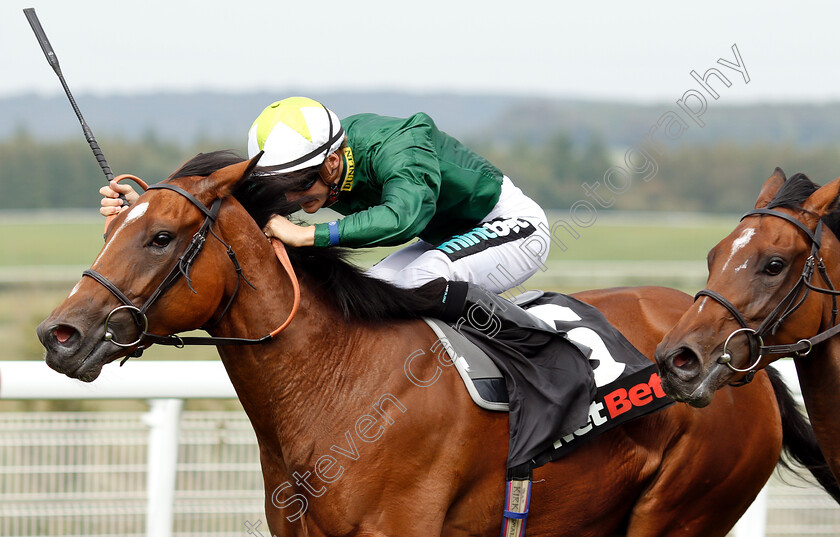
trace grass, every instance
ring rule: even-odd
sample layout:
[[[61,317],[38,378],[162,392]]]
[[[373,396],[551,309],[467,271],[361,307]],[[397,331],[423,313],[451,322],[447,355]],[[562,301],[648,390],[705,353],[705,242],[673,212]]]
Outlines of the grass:
[[[0,266],[83,265],[89,265],[103,245],[103,227],[104,219],[76,218],[66,221],[57,216],[49,216],[42,219],[10,218],[0,219]]]
[[[554,240],[550,251],[549,264],[553,261],[704,261],[709,250],[732,230],[739,220],[735,217],[707,217],[651,214],[644,216],[617,216],[603,217],[588,228],[573,226],[565,227],[560,223],[566,221],[560,216],[550,213],[548,222],[552,223]],[[570,233],[569,229],[574,230],[577,236]]]
[[[564,212],[549,213],[549,222],[553,229],[553,241],[549,261],[576,260],[703,260],[710,248],[732,230],[737,222],[735,217],[708,217],[692,215],[656,214],[603,216],[587,227],[577,226]],[[94,215],[65,217],[60,213],[50,213],[40,217],[6,216],[0,219],[0,267],[89,265],[102,247],[103,219]],[[359,264],[367,266],[375,262],[392,250],[382,249],[362,251],[357,259]]]

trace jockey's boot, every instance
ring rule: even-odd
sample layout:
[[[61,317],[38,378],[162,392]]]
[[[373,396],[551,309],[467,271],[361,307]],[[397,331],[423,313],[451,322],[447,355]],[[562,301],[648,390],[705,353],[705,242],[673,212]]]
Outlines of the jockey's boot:
[[[473,284],[468,284],[465,302],[461,312],[461,316],[466,324],[484,332],[501,330],[516,327],[556,333],[556,329],[551,325],[510,301],[498,295]]]
[[[519,306],[477,285],[466,282],[447,280],[438,278],[417,289],[419,293],[430,298],[434,297],[437,306],[427,314],[449,323],[466,324],[483,332],[490,331],[496,333],[500,330],[515,327],[527,328],[555,333],[555,329],[546,322],[523,309]]]

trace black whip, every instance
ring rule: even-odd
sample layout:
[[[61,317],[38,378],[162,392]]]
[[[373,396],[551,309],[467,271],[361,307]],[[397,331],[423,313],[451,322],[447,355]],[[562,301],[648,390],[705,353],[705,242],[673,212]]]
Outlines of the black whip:
[[[114,176],[96,140],[84,119],[79,108],[76,103],[64,78],[59,65],[58,59],[43,29],[35,12],[34,8],[26,8],[23,11],[49,63],[57,75],[68,98],[81,124],[85,137],[109,183],[114,177]],[[124,200],[124,196],[119,196]]]

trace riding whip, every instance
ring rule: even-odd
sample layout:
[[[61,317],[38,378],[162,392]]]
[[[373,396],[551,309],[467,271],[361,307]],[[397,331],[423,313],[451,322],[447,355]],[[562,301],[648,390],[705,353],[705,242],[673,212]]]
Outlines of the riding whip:
[[[67,96],[81,124],[85,137],[109,183],[114,177],[114,176],[98,144],[89,127],[83,117],[80,110],[73,97],[61,71],[58,59],[43,29],[35,12],[34,8],[26,8],[23,11],[50,65],[58,77]],[[121,195],[121,197],[125,202],[125,198]]]

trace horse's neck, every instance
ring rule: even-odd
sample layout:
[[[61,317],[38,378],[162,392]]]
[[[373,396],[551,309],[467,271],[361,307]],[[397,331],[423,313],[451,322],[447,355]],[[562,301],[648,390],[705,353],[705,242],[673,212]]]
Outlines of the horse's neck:
[[[818,441],[835,477],[840,479],[840,430],[838,416],[840,412],[840,340],[840,336],[836,336],[815,349],[810,355],[794,359],[803,396],[810,420],[816,433]]]
[[[320,401],[329,400],[335,382],[328,381],[346,373],[344,361],[336,358],[348,354],[345,348],[354,345],[364,335],[358,331],[351,331],[336,310],[319,300],[318,295],[307,288],[306,279],[301,277],[302,304],[290,325],[268,342],[258,345],[218,347],[223,363],[242,403],[261,441],[279,444],[297,437],[318,416]],[[235,301],[229,311],[213,331],[213,335],[229,337],[259,338],[269,333],[286,320],[293,304],[293,292],[289,277],[275,258],[271,248],[250,248],[246,246],[235,250],[246,252],[247,257],[240,259],[244,274],[256,289],[242,283]]]
[[[814,349],[811,354],[795,359],[796,366],[804,401],[811,421],[817,435],[820,446],[827,459],[835,477],[840,478],[840,429],[837,425],[840,412],[840,335],[836,335]],[[840,247],[837,242],[826,237],[826,251],[822,252],[827,262],[831,280],[836,287],[840,280]],[[825,296],[824,303],[822,330],[830,329],[832,321],[837,322],[831,312],[833,305],[832,298]],[[818,280],[820,284],[826,283]]]

